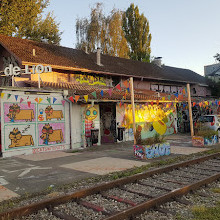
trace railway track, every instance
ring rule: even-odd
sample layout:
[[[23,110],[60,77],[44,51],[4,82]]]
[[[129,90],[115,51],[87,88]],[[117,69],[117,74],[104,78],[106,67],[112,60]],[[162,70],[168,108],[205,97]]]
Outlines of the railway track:
[[[220,179],[220,153],[219,153],[175,164],[161,168],[155,169],[150,171],[114,181],[102,184],[89,188],[85,189],[69,194],[46,200],[8,211],[0,214],[0,220],[11,219],[18,219],[24,216],[31,216],[29,219],[35,219],[31,217],[36,215],[36,219],[57,219],[74,220],[83,219],[87,220],[92,219],[105,219],[109,220],[128,219],[135,219],[135,216],[140,214],[147,210],[160,205],[173,199],[182,203],[186,203],[188,202],[180,197],[184,195],[216,180]]]

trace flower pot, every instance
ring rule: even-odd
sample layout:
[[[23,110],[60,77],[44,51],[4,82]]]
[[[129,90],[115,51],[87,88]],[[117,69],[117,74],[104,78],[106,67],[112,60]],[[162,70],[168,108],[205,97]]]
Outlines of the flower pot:
[[[149,145],[135,145],[133,146],[134,152],[134,156],[139,159],[149,159],[159,157],[161,156],[170,155],[170,143],[166,142],[165,143],[161,143]]]

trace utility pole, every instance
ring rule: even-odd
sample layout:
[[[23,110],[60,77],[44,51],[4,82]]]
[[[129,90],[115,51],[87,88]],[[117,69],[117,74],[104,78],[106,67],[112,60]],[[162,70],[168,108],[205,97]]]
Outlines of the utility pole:
[[[190,85],[188,82],[187,87],[188,101],[189,115],[190,123],[190,127],[191,135],[193,138],[194,134],[193,121],[192,115],[192,111],[191,98],[190,89]]]
[[[132,109],[133,123],[133,127],[134,141],[134,145],[136,145],[136,129],[135,116],[135,112],[134,97],[134,90],[133,81],[133,77],[130,77],[131,94],[131,99]]]

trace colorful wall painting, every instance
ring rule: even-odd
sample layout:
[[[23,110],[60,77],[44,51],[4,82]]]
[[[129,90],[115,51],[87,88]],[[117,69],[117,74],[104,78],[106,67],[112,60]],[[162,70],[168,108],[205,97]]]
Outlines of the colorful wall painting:
[[[64,123],[48,123],[44,124],[38,124],[38,130],[40,139],[39,140],[39,145],[46,145],[57,144],[64,143],[65,137],[65,128]]]
[[[145,148],[142,146],[137,145],[133,145],[134,152],[134,156],[140,159],[146,159],[146,157]]]
[[[204,138],[204,145],[205,145],[209,146],[214,145],[218,143],[218,139],[217,135],[212,136],[209,140],[209,138]]]
[[[139,129],[141,132],[141,138],[144,139],[155,136],[155,134],[166,135],[172,134],[177,132],[177,120],[176,109],[174,105],[168,104],[164,103],[166,104],[154,105],[136,105],[135,110],[135,115],[136,125]],[[131,105],[128,105],[125,109],[118,107],[117,110],[117,121],[119,126],[124,127],[127,129],[131,129],[133,127],[132,122],[133,122],[132,115],[132,110]]]
[[[204,145],[204,138],[200,136],[193,136],[192,139],[192,145],[195,146],[203,147]]]
[[[150,159],[162,156],[169,155],[170,155],[171,151],[170,150],[170,145],[167,141],[166,143],[161,143],[150,145],[146,145],[140,146],[142,145],[135,145],[133,146],[134,152],[134,156],[139,159]]]
[[[35,124],[30,124],[26,123],[28,124],[10,124],[5,126],[5,134],[4,138],[5,146],[7,149],[12,149],[30,146],[34,147],[35,145],[36,135],[35,128]]]
[[[76,81],[80,83],[81,84],[96,85],[101,85],[106,86],[106,79],[105,77],[95,76],[87,75],[78,74],[74,75]]]
[[[129,121],[128,116],[126,121],[127,112],[124,106],[122,105],[120,108],[117,104],[116,109],[116,121],[117,127],[125,127],[125,132],[124,130],[125,135],[124,133],[125,140],[122,141],[130,141],[134,139],[133,132],[133,130],[132,123]]]
[[[168,143],[159,143],[161,144],[157,144],[146,146],[146,158],[149,159],[158,157],[168,155],[170,155],[171,151],[170,153],[170,144]]]
[[[5,123],[12,122],[24,122],[31,121],[29,122],[35,121],[35,104],[29,104],[29,105],[26,103],[18,103],[14,102],[16,103],[4,103],[4,115]]]
[[[57,121],[61,121],[65,120],[65,115],[64,106],[61,104],[38,104],[38,108],[37,115],[38,121]]]
[[[68,111],[68,104],[63,103],[63,95],[53,94],[57,97],[41,95],[26,95],[22,92],[12,92],[4,91],[4,95],[1,99],[1,104],[3,108],[1,110],[1,115],[3,115],[1,122],[2,134],[2,146],[3,158],[5,154],[11,156],[28,152],[33,154],[33,149],[38,148],[43,148],[40,150],[36,150],[36,152],[42,152],[44,147],[51,147],[47,149],[51,151],[58,149],[56,146],[62,146],[68,150],[70,144],[69,118],[64,117],[66,116]]]
[[[85,147],[91,145],[91,129],[93,128],[100,129],[100,123],[99,106],[97,105],[82,105],[82,123],[83,121],[82,130],[82,145]]]

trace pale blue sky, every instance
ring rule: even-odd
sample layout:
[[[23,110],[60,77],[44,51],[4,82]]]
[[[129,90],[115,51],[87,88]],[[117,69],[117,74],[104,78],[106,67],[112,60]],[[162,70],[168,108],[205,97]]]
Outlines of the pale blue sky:
[[[135,0],[131,1],[127,0],[100,0],[104,5],[104,10],[107,15],[111,11],[113,7],[123,10],[127,9],[131,3],[138,5],[140,12],[146,16],[150,24],[150,32],[152,33],[151,54],[153,56],[161,56],[163,64],[175,67],[186,68],[190,69],[202,75],[204,74],[204,65],[215,63],[213,56],[218,52],[220,54],[220,0]],[[51,0],[51,3],[45,12],[53,11],[57,22],[60,22],[60,30],[64,32],[62,36],[61,45],[63,46],[75,48],[76,39],[75,30],[75,22],[77,17],[88,17],[90,13],[90,9],[98,0]]]

